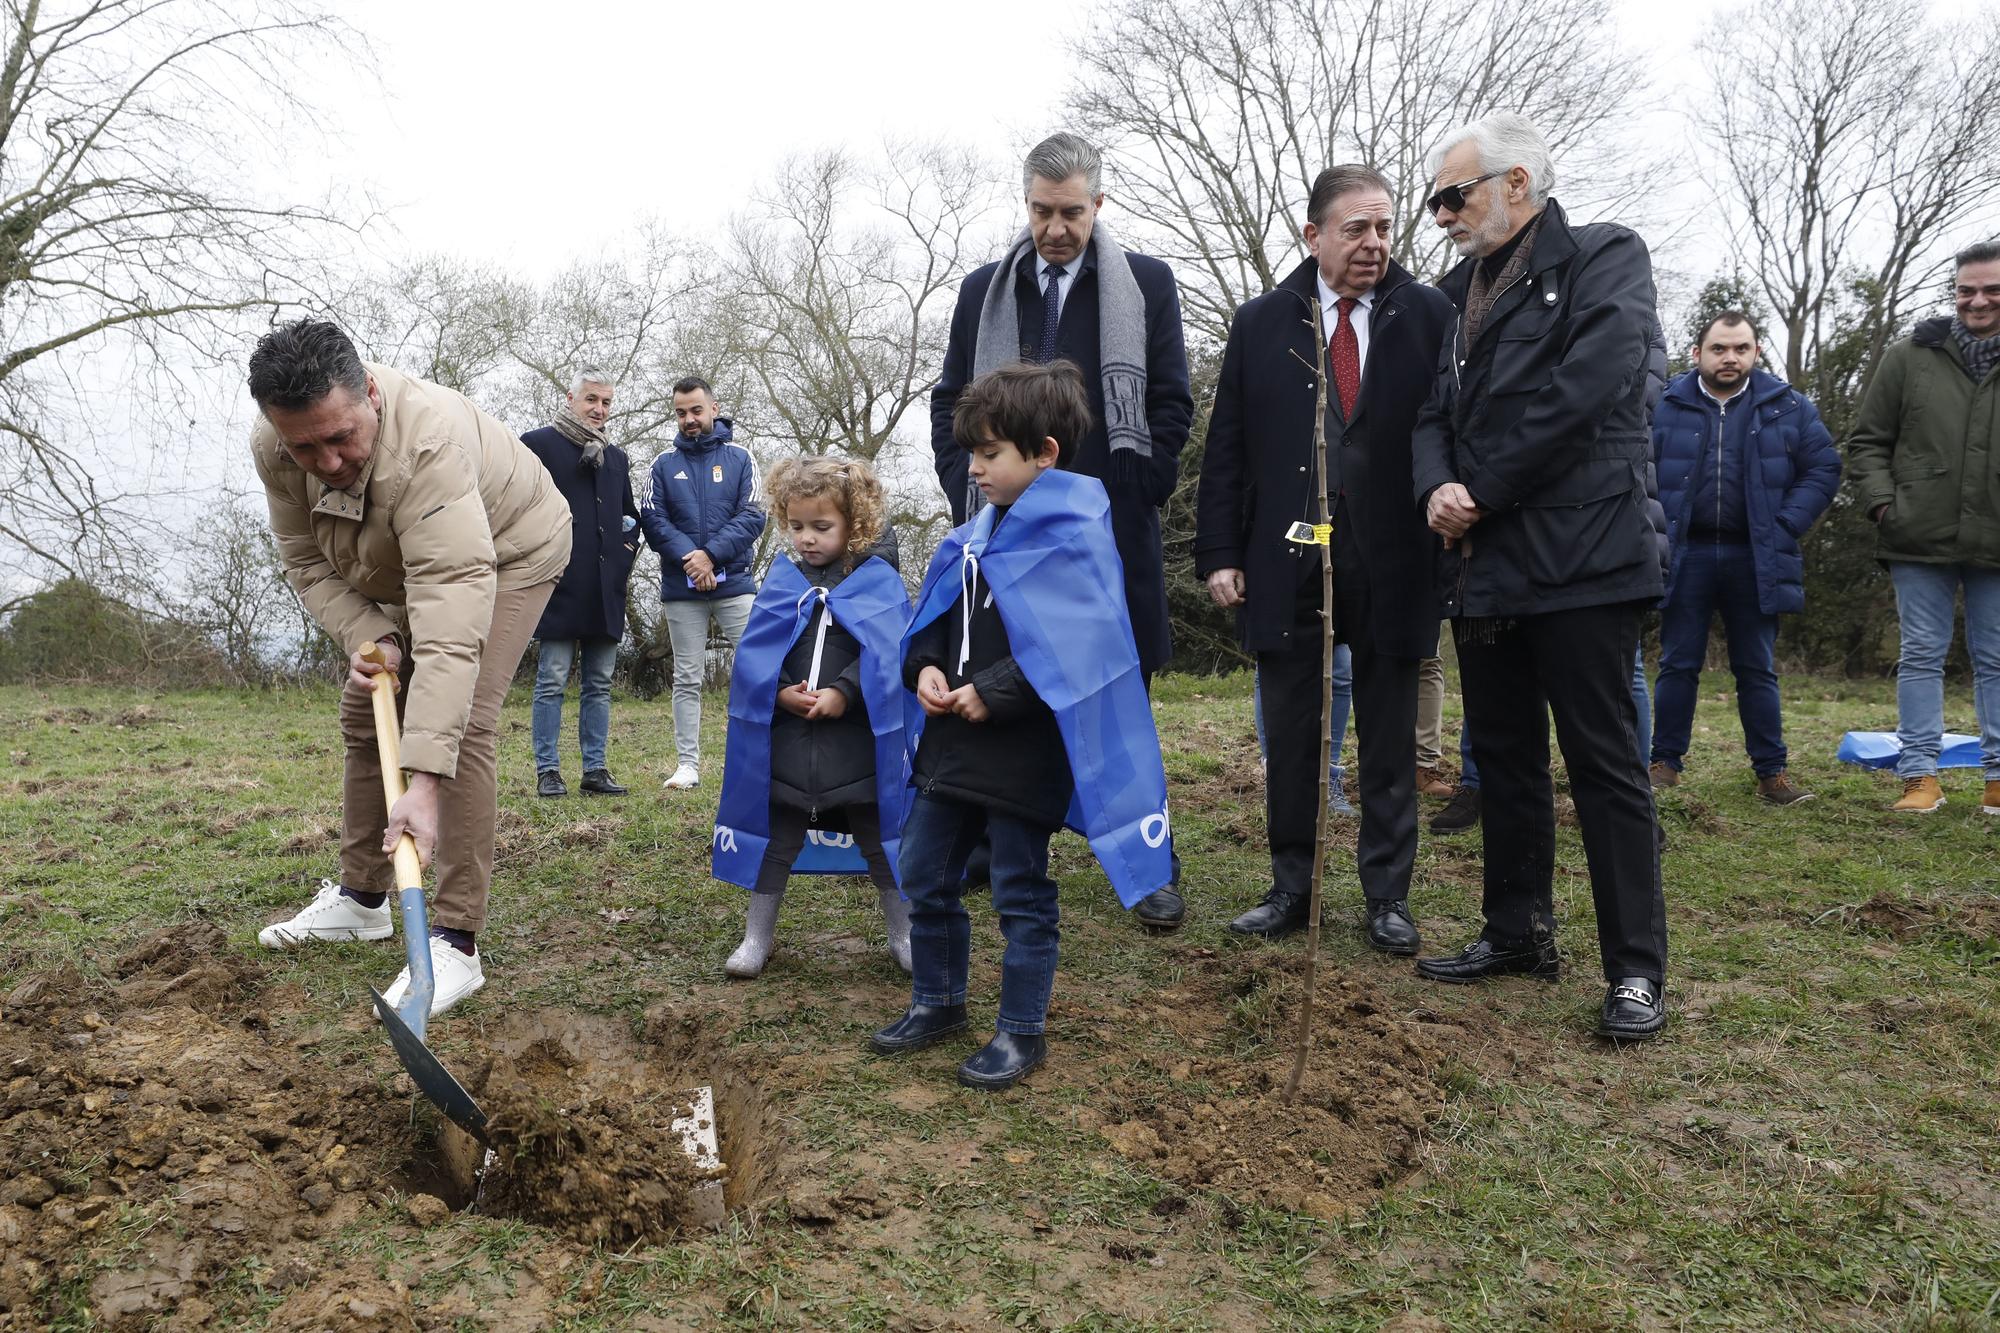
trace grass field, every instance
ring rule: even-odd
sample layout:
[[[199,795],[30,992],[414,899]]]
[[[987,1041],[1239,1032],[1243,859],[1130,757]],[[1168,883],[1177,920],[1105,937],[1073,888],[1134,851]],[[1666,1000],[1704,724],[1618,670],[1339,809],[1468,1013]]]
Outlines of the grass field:
[[[586,1244],[551,1226],[475,1213],[412,1217],[437,1122],[404,1081],[366,1003],[400,966],[400,942],[266,956],[254,936],[336,869],[339,775],[331,689],[249,694],[0,689],[0,1327],[1121,1329],[1346,1328],[1990,1328],[2000,1315],[2000,819],[1980,816],[1974,774],[1949,776],[1950,805],[1933,817],[1890,817],[1891,780],[1831,762],[1842,729],[1894,727],[1885,684],[1788,680],[1793,771],[1820,799],[1782,812],[1755,801],[1726,676],[1707,678],[1686,781],[1664,796],[1672,1021],[1663,1041],[1618,1051],[1588,1034],[1603,989],[1579,841],[1565,818],[1556,880],[1565,978],[1440,989],[1360,946],[1350,824],[1338,829],[1324,952],[1330,1002],[1314,1074],[1321,1120],[1288,1120],[1259,1082],[1285,1061],[1300,945],[1236,942],[1221,927],[1263,892],[1261,797],[1245,678],[1164,680],[1157,695],[1191,915],[1178,935],[1149,939],[1119,912],[1077,838],[1057,842],[1065,924],[1049,1065],[1009,1096],[959,1090],[950,1072],[975,1041],[889,1062],[863,1054],[864,1038],[907,999],[863,881],[800,881],[787,902],[777,958],[757,983],[726,983],[719,968],[741,930],[742,895],[706,875],[719,760],[697,792],[661,792],[673,749],[666,699],[615,705],[612,759],[629,799],[536,801],[521,690],[503,717],[502,822],[486,992],[433,1027],[434,1046],[458,1068],[526,1016],[581,1011],[643,1043],[675,1023],[759,1120],[727,1228],[661,1242]],[[1478,837],[1424,837],[1412,903],[1430,948],[1456,947],[1478,930]],[[224,970],[167,976],[141,939],[206,923]],[[974,1027],[991,1016],[999,937],[975,899]],[[232,1072],[204,1095],[185,1071],[226,1055]],[[145,1154],[142,1113],[183,1136]],[[706,751],[720,755],[720,698],[710,699]],[[1969,695],[1956,690],[1946,715],[1967,730]]]

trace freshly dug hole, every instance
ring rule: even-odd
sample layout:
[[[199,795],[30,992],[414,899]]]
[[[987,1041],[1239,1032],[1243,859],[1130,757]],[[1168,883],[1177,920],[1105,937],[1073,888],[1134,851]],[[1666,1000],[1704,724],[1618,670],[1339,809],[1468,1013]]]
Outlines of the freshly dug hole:
[[[703,1032],[698,1021],[658,1009],[647,1016],[644,1035],[636,1038],[617,1020],[559,1011],[509,1016],[487,1040],[493,1055],[467,1082],[487,1117],[495,1157],[480,1185],[472,1180],[484,1150],[452,1125],[442,1130],[441,1154],[463,1197],[479,1195],[479,1211],[548,1225],[586,1244],[627,1245],[664,1239],[714,1221],[713,1190],[720,1188],[726,1208],[739,1208],[769,1194],[776,1175],[761,1092]],[[713,1087],[723,1165],[721,1181],[690,1158],[675,1122],[690,1117],[694,1089]]]

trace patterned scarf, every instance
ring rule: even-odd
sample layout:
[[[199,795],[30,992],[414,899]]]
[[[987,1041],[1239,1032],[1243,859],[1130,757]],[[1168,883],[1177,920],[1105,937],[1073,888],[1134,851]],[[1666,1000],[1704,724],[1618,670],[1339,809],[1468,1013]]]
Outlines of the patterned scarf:
[[[1490,282],[1486,279],[1484,262],[1475,261],[1469,286],[1463,320],[1466,348],[1470,349],[1475,342],[1497,299],[1517,281],[1527,268],[1542,219],[1547,215],[1545,210],[1527,226],[1518,243],[1496,277]]]
[[[1961,353],[1966,371],[1975,384],[1982,382],[2000,361],[2000,333],[1981,339],[1974,337],[1958,317],[1953,317],[1951,331]]]
[[[601,468],[603,451],[610,442],[601,431],[578,416],[566,404],[558,408],[552,423],[553,428],[581,449],[583,464],[594,470]]]

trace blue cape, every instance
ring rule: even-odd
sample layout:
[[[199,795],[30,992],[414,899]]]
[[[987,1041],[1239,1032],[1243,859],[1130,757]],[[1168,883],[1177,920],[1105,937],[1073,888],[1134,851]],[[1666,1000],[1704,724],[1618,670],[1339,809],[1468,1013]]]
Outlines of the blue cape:
[[[1124,579],[1110,524],[1108,495],[1095,478],[1051,470],[1034,480],[996,529],[990,506],[948,536],[931,562],[906,639],[954,606],[961,593],[960,565],[970,554],[987,581],[1020,669],[1058,720],[1076,790],[1065,823],[1086,838],[1121,902],[1128,908],[1172,881],[1171,848],[1166,782],[1158,739],[1124,596]],[[913,693],[906,694],[912,748],[922,713]]]
[[[884,561],[871,555],[829,592],[809,582],[790,559],[777,559],[759,591],[733,662],[723,783],[712,844],[712,873],[717,879],[752,888],[770,838],[770,751],[779,674],[785,658],[810,621],[815,606],[824,599],[833,622],[855,637],[861,649],[860,680],[874,738],[875,778],[885,850],[891,867],[897,867],[901,830],[911,798],[909,755],[904,736],[901,637],[909,612],[909,597],[900,575]],[[866,874],[867,866],[851,834],[811,831],[793,868],[795,873]]]
[[[1891,769],[1896,765],[1902,749],[1897,733],[1887,732],[1846,732],[1838,748],[1836,758],[1843,762],[1879,769]],[[1938,764],[1940,768],[1963,767],[1976,768],[1982,766],[1980,742],[1976,737],[1949,733],[1942,736]]]

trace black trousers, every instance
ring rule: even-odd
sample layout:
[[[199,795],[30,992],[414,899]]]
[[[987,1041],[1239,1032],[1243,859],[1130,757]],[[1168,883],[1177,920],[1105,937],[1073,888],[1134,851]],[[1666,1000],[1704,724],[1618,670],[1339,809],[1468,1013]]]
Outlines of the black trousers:
[[[1417,841],[1417,809],[1412,739],[1416,723],[1419,659],[1379,653],[1370,627],[1373,604],[1363,561],[1344,522],[1335,522],[1335,636],[1350,647],[1353,678],[1352,709],[1357,735],[1361,821],[1357,841],[1357,870],[1365,899],[1388,902],[1408,896]],[[1274,890],[1303,896],[1309,892],[1321,777],[1320,740],[1327,726],[1322,707],[1322,580],[1317,547],[1300,547],[1299,574],[1293,590],[1293,649],[1257,655],[1265,708],[1267,824]]]
[[[1555,832],[1549,741],[1551,711],[1579,822],[1591,883],[1606,979],[1638,975],[1663,983],[1667,949],[1664,900],[1651,787],[1638,755],[1637,719],[1629,685],[1643,606],[1628,602],[1514,618],[1490,633],[1491,623],[1454,622],[1466,720],[1483,785],[1484,909],[1487,937],[1519,941],[1554,928],[1552,887]]]
[[[773,802],[769,808],[771,834],[752,892],[783,893],[791,876],[792,866],[805,844],[809,826],[807,812]],[[897,884],[883,847],[878,805],[869,803],[845,807],[840,811],[878,889],[895,890]]]

